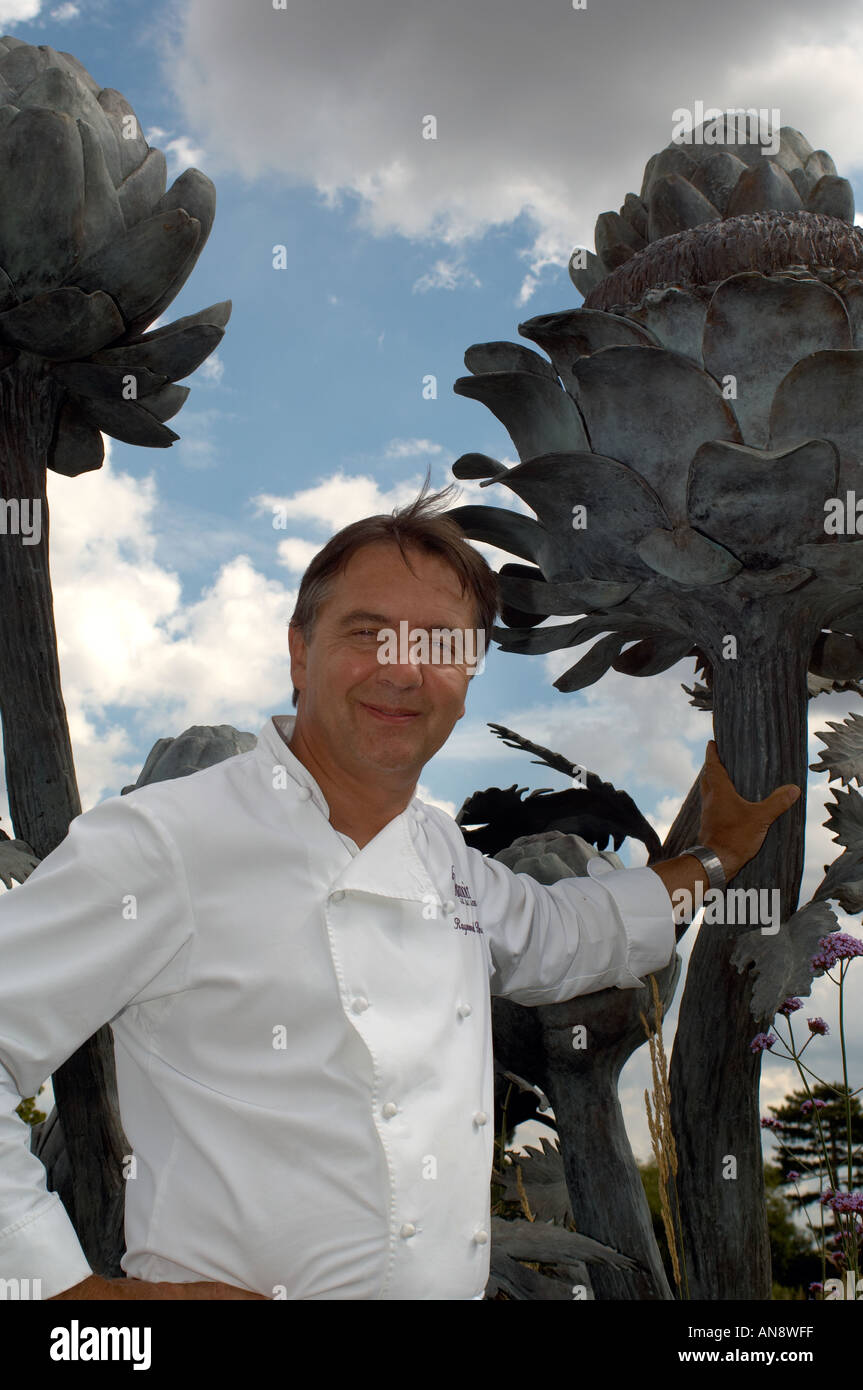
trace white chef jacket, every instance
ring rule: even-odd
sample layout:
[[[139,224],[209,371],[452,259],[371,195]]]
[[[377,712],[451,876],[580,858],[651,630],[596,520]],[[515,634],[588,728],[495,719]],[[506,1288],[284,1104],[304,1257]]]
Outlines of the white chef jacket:
[[[0,896],[0,1278],[41,1279],[43,1299],[67,1289],[92,1273],[59,1196],[47,1192],[44,1167],[29,1149],[30,1128],[14,1112],[106,1020],[113,1028],[121,1119],[134,1157],[125,1192],[125,1273],[153,1281],[217,1280],[289,1300],[481,1299],[488,1278],[493,1115],[491,993],[534,1006],[613,986],[630,989],[669,962],[675,945],[671,898],[651,868],[618,870],[596,857],[583,877],[544,886],[467,847],[453,818],[415,798],[362,849],[330,825],[322,789],[288,747],[294,716],[266,721],[255,748],[199,772],[111,798],[72,821],[67,837],[21,885]]]

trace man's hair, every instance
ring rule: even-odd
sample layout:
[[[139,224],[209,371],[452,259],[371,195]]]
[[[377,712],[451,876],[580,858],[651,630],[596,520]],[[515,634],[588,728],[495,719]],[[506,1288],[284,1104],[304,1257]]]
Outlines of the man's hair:
[[[485,648],[490,648],[493,626],[500,610],[500,594],[498,577],[481,554],[467,542],[459,524],[444,512],[457,488],[453,483],[436,493],[428,493],[428,473],[421,491],[410,504],[389,514],[380,514],[359,520],[338,531],[315,556],[302,576],[291,624],[300,630],[306,642],[310,639],[321,603],[330,595],[336,575],[344,569],[351,556],[362,547],[379,542],[396,542],[407,567],[412,570],[407,548],[411,547],[438,556],[449,564],[461,581],[463,595],[468,590],[474,597],[477,613],[477,627],[484,631]],[[292,702],[297,705],[299,692],[294,688]]]

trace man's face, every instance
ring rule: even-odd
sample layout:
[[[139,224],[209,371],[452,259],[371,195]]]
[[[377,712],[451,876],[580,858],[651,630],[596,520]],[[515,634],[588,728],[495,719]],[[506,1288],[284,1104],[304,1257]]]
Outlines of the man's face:
[[[406,635],[417,629],[477,630],[476,602],[469,590],[462,596],[458,574],[442,559],[411,546],[408,551],[412,570],[407,567],[395,542],[375,542],[355,552],[333,582],[331,593],[321,604],[308,643],[293,626],[289,635],[292,680],[300,694],[296,728],[308,747],[356,776],[393,773],[400,782],[417,779],[423,766],[445,742],[457,720],[463,716],[470,671],[465,664],[400,661],[381,663],[379,633],[386,628],[398,636],[401,622],[407,621]]]

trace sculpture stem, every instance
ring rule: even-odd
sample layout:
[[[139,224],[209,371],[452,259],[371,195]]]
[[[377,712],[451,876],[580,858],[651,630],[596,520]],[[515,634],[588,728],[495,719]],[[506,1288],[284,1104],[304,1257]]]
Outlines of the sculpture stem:
[[[63,392],[37,359],[22,353],[13,365],[0,372],[0,498],[18,505],[0,512],[7,529],[0,536],[0,591],[5,599],[0,630],[0,695],[7,793],[15,837],[25,840],[42,860],[66,837],[70,823],[81,811],[65,705],[61,687],[49,563],[49,516],[46,491],[46,461]],[[122,1154],[130,1149],[118,1117],[112,1034],[104,1025],[53,1074],[53,1087],[70,1166],[58,1165],[54,1183],[77,1230],[85,1254],[98,1274],[120,1275],[116,1251],[122,1244]],[[50,1148],[55,1156],[63,1149],[46,1121]],[[33,1135],[35,1153],[43,1136]]]
[[[759,1106],[760,1053],[751,1052],[749,1042],[761,1028],[750,1012],[751,983],[747,973],[740,974],[728,959],[738,936],[758,925],[745,914],[742,924],[733,923],[728,893],[725,924],[702,922],[689,964],[670,1069],[671,1113],[679,1160],[677,1184],[684,1226],[684,1244],[691,1298],[726,1300],[769,1299],[771,1292],[770,1252],[766,1220]],[[776,921],[784,921],[796,908],[803,866],[807,759],[807,667],[818,625],[818,618],[798,607],[791,615],[762,602],[739,645],[737,659],[722,659],[721,630],[710,645],[713,670],[714,730],[718,754],[741,797],[759,801],[784,782],[800,785],[802,797],[771,826],[760,852],[736,876],[730,889],[778,889],[781,908]],[[764,905],[773,905],[775,897],[769,893]]]
[[[16,836],[30,844],[38,857],[43,858],[64,839],[70,822],[81,811],[65,708],[61,688],[49,564],[49,517],[46,490],[46,459],[56,420],[60,389],[51,378],[37,371],[34,359],[22,354],[16,363],[0,373],[0,495],[6,504],[15,499],[16,509],[5,508],[7,534],[0,534],[0,589],[5,599],[0,631],[0,712],[3,726],[7,795]],[[33,535],[10,534],[17,513],[21,526],[28,513]]]

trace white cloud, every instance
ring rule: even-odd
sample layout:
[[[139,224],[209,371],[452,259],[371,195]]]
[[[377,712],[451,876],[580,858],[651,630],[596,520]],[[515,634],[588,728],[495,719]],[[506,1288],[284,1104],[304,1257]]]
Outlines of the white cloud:
[[[442,800],[436,797],[424,783],[418,782],[415,795],[425,803],[442,810],[454,818],[458,809],[454,801]]]
[[[196,380],[202,380],[207,383],[220,384],[224,375],[224,362],[217,353],[213,353],[201,364],[196,373]]]
[[[434,289],[453,290],[462,286],[480,287],[481,283],[477,276],[459,260],[441,258],[436,261],[430,270],[417,279],[412,286],[413,292],[424,293]]]
[[[169,138],[170,132],[159,126],[146,127],[145,137],[149,145],[161,149],[166,156],[167,164],[168,187],[183,172],[190,167],[203,168],[209,161],[206,150],[184,134]]]
[[[277,536],[288,520],[304,523],[321,532],[321,541],[313,542],[308,537],[294,536],[281,538],[277,547],[278,562],[293,572],[301,572],[330,536],[346,525],[370,515],[387,514],[413,500],[421,489],[423,479],[419,475],[400,481],[388,489],[382,487],[370,474],[349,476],[340,470],[310,487],[291,495],[260,494],[250,500],[260,516],[271,512]],[[427,440],[394,440],[383,450],[387,457],[408,457],[425,452],[435,453],[442,448]],[[487,501],[489,493],[476,482],[459,482],[459,494],[451,500],[450,506]],[[512,559],[511,555],[485,543],[474,542],[475,547],[493,568]],[[501,492],[498,506],[526,513],[530,510],[516,496]]]
[[[50,12],[50,17],[58,22],[68,22],[76,18],[80,15],[80,10],[78,6],[72,3],[63,3]]]
[[[186,136],[178,136],[168,141],[163,148],[168,162],[168,180],[169,184],[181,173],[191,167],[201,168],[207,161],[206,151]]]
[[[421,480],[405,480],[386,491],[369,475],[349,477],[340,472],[292,495],[261,494],[251,500],[259,514],[272,513],[274,522],[281,523],[273,529],[277,537],[287,519],[308,524],[322,533],[318,543],[299,536],[284,537],[277,544],[277,562],[294,573],[301,573],[330,536],[348,524],[367,516],[390,512],[412,500],[420,489]]]
[[[39,15],[41,8],[41,0],[0,0],[0,25],[14,25],[34,19]]]
[[[404,505],[415,497],[421,486],[421,479],[409,479],[395,484],[389,489],[385,489],[370,475],[348,476],[339,469],[335,474],[291,495],[262,494],[252,499],[259,512],[266,512],[278,507],[287,519],[310,522],[324,528],[327,536],[349,523],[367,516],[387,512]]]
[[[301,576],[325,542],[316,543],[296,537],[284,539],[277,544],[277,560],[280,565]]]
[[[523,307],[530,299],[533,295],[539,283],[538,277],[530,272],[524,279],[521,286],[517,297],[516,302],[519,307]]]
[[[779,27],[774,7],[754,7],[746,0],[699,8],[697,24],[684,23],[681,4],[596,6],[582,13],[557,0],[526,6],[517,0],[363,0],[292,0],[290,13],[219,0],[190,0],[184,12],[179,57],[172,51],[168,76],[184,105],[186,126],[207,144],[212,166],[252,179],[282,175],[288,184],[307,183],[333,208],[355,203],[360,225],[375,234],[434,239],[453,249],[493,228],[523,218],[527,271],[519,302],[526,303],[544,266],[564,267],[574,245],[592,245],[596,214],[619,207],[627,190],[639,190],[647,157],[670,143],[673,110],[701,98],[707,105],[780,107],[781,119],[833,154],[842,172],[861,164],[860,115],[863,84],[863,21],[856,0],[785,0]],[[437,117],[437,139],[423,139],[424,117]],[[444,268],[430,272],[430,283],[448,284]]]
[[[443,452],[443,446],[427,439],[392,439],[384,451],[384,457],[400,459],[420,455],[432,454],[437,455]]]

